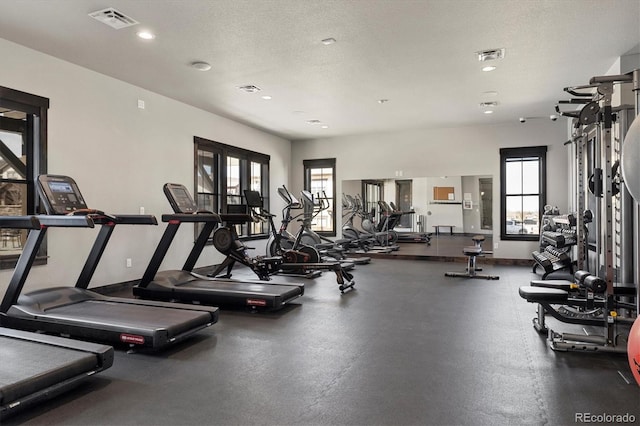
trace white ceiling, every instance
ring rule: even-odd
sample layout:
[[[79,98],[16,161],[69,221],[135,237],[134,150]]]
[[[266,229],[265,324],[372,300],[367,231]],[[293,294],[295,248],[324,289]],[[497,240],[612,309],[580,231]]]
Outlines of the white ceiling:
[[[1,0],[0,5],[0,37],[192,105],[292,140],[427,127],[451,127],[516,121],[520,117],[549,117],[558,99],[567,99],[562,87],[586,84],[591,76],[604,74],[620,56],[640,51],[640,0],[203,0]],[[90,12],[112,7],[140,22],[137,26],[116,30],[87,16]],[[490,73],[482,72],[475,51],[506,47],[506,58],[493,62],[498,68]],[[134,35],[141,29],[149,29],[158,36],[152,41],[142,41]],[[189,67],[193,61],[208,61],[213,68],[204,73]],[[486,101],[499,102],[492,115],[483,114],[479,104]],[[236,87],[251,84],[263,89],[258,94],[241,92]],[[319,120],[329,128],[307,124],[308,120]],[[324,46],[321,40],[331,37],[338,43]],[[261,99],[262,94],[273,96],[269,101]]]

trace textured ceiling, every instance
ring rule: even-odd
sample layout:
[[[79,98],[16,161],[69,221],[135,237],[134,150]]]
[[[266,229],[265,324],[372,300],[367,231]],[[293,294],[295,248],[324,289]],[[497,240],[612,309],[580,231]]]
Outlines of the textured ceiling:
[[[426,127],[451,127],[516,121],[520,116],[549,117],[558,99],[565,99],[562,87],[585,84],[591,76],[605,73],[619,56],[637,52],[640,41],[640,0],[483,0],[383,0],[212,0],[31,0],[1,0],[0,5],[0,37],[291,140]],[[111,6],[140,22],[137,26],[115,30],[89,17],[88,13]],[[506,58],[494,62],[498,69],[484,74],[474,52],[495,48],[506,48]],[[151,30],[158,36],[152,41],[141,41],[134,34],[142,28]],[[204,73],[188,66],[195,60],[210,62],[212,69]],[[479,104],[488,101],[499,102],[492,115],[483,114]],[[258,93],[244,93],[236,87],[251,84],[263,89]],[[326,46],[320,41],[332,36],[337,43]],[[306,123],[316,119],[329,128]],[[272,100],[262,100],[261,95],[272,95]]]

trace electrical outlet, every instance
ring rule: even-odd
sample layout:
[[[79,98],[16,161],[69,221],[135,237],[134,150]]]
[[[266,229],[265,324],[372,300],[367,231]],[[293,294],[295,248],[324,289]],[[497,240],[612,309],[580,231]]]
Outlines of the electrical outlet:
[[[144,215],[145,213],[145,208],[141,206],[139,209],[139,213],[140,215]]]
[[[498,249],[499,245],[498,243],[494,243],[494,249]]]
[[[126,261],[126,267],[128,268],[132,267],[132,260],[131,258],[127,258]]]

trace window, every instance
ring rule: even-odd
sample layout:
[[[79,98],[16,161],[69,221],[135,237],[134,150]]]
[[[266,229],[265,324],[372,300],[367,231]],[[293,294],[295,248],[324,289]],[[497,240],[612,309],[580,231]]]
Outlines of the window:
[[[304,187],[314,195],[325,198],[324,202],[329,207],[317,214],[311,228],[320,235],[331,236],[336,236],[335,221],[335,177],[336,159],[328,159],[304,160]]]
[[[225,213],[229,211],[229,206],[246,204],[244,198],[244,190],[251,189],[261,193],[265,207],[269,207],[269,156],[259,153],[223,144],[194,136],[195,150],[195,184],[196,202],[199,208],[218,213]],[[250,237],[264,237],[269,231],[267,224],[253,222],[249,224],[243,224],[238,230],[239,236]],[[196,227],[196,234],[200,231],[201,227]]]
[[[540,221],[546,200],[546,146],[536,146],[538,147],[510,148],[500,150],[501,160],[501,240],[539,240]]]
[[[49,105],[49,99],[3,87],[0,87],[0,214],[8,216],[13,215],[29,215],[38,213],[40,204],[35,188],[35,181],[38,175],[47,172],[47,112]],[[1,229],[0,234],[0,268],[13,268],[20,254],[27,235],[27,230]],[[37,263],[46,263],[46,244],[43,244],[38,254]]]

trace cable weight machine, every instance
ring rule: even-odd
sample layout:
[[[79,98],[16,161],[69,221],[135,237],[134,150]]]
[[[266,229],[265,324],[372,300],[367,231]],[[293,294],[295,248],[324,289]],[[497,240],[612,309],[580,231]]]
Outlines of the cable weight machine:
[[[624,136],[629,125],[629,114],[633,107],[622,104],[614,106],[614,92],[623,84],[632,83],[636,98],[635,102],[636,114],[638,109],[639,69],[627,74],[592,77],[588,85],[564,88],[565,92],[575,97],[568,101],[560,101],[559,104],[584,105],[577,111],[561,111],[558,105],[555,110],[560,114],[572,118],[573,136],[568,143],[573,164],[571,168],[572,182],[571,193],[576,195],[571,202],[576,211],[578,238],[576,246],[577,270],[588,268],[590,272],[602,278],[605,283],[603,314],[599,320],[604,333],[588,335],[584,334],[559,333],[549,330],[549,345],[556,350],[570,350],[620,352],[627,352],[627,340],[628,328],[637,314],[638,292],[637,288],[638,276],[638,208],[633,202],[621,173],[622,149]],[[592,217],[591,223],[586,219]]]

